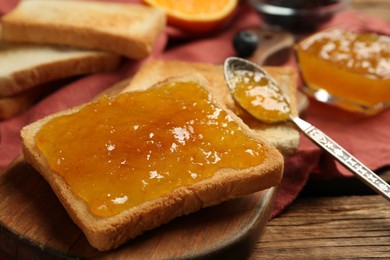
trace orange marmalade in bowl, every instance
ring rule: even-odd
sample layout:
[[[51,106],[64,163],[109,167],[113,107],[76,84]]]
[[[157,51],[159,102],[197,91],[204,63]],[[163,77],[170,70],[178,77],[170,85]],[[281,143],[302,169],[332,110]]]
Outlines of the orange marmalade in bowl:
[[[320,101],[334,104],[343,108],[354,111],[361,112],[365,114],[374,114],[382,110],[390,105],[390,37],[369,33],[347,31],[341,28],[336,28],[313,34],[296,45],[296,52],[298,57],[301,74],[305,82],[305,89],[308,94]]]

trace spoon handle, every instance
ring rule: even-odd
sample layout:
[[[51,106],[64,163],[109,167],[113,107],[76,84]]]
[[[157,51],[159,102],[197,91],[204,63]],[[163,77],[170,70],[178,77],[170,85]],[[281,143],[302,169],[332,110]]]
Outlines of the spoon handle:
[[[297,117],[290,117],[294,123],[313,141],[318,145],[324,149],[359,178],[379,194],[383,196],[390,201],[390,185],[377,175],[368,168],[362,163],[344,149],[333,140],[321,131],[307,122]]]

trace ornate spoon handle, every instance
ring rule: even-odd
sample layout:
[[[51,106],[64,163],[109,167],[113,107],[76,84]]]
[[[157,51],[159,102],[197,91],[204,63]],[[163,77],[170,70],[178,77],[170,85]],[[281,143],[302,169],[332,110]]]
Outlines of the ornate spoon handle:
[[[383,196],[390,201],[390,185],[377,175],[369,169],[362,163],[344,149],[329,137],[321,131],[307,122],[297,117],[291,116],[291,120],[306,134],[309,138],[328,152],[343,165],[347,168],[379,194]]]

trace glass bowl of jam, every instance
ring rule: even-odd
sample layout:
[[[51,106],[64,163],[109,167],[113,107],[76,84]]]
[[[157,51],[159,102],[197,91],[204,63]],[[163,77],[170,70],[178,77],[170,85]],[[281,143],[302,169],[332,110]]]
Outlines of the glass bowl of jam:
[[[304,91],[309,95],[319,101],[335,105],[348,110],[362,113],[368,115],[372,115],[381,111],[390,106],[390,36],[367,31],[357,28],[349,28],[345,26],[330,28],[313,34],[307,37],[296,44],[295,49],[298,61],[301,76],[304,82]]]
[[[250,0],[250,1],[266,25],[294,32],[304,32],[316,30],[320,26],[327,22],[337,13],[345,9],[349,4],[349,0]]]

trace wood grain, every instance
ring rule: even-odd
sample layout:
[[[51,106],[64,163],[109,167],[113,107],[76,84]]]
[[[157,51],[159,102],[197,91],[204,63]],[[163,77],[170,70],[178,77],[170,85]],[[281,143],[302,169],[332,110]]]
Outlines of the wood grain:
[[[257,244],[251,255],[250,259],[297,259],[356,259],[379,258],[390,259],[390,213],[388,201],[378,195],[366,196],[331,197],[311,198],[301,198],[292,205],[279,217],[268,223],[261,240]]]
[[[214,207],[206,208],[190,215],[181,217],[161,227],[146,233],[115,250],[104,252],[100,252],[90,246],[82,232],[71,220],[45,180],[21,157],[0,174],[0,251],[6,256],[23,259],[44,259],[69,258],[137,259],[207,258],[215,259],[215,257],[232,258],[248,256],[254,246],[268,219],[275,193],[274,188],[237,199],[226,202]]]

